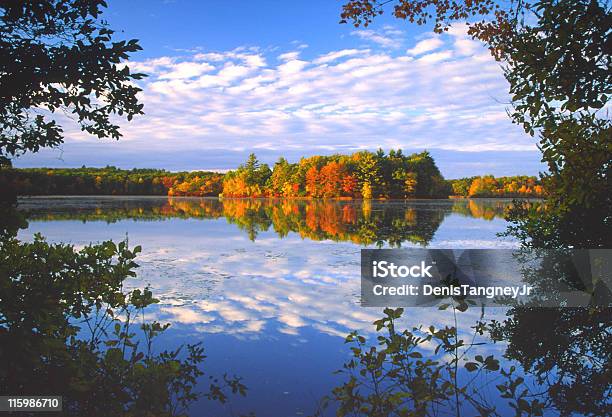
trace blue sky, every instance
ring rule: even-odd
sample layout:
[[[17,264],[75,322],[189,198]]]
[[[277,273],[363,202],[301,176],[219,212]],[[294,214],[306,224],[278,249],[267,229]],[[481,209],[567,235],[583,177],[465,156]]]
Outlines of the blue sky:
[[[300,156],[381,148],[401,148],[407,151],[431,150],[446,178],[491,173],[498,175],[535,174],[542,169],[534,140],[509,121],[506,114],[509,98],[502,70],[479,43],[468,38],[461,24],[442,36],[432,34],[429,27],[417,27],[385,15],[367,29],[338,24],[342,1],[195,1],[180,0],[112,1],[104,15],[114,29],[121,30],[126,38],[139,38],[144,49],[129,60],[130,68],[150,74],[141,84],[146,115],[122,124],[124,137],[120,142],[90,138],[63,119],[67,141],[61,148],[23,157],[16,161],[16,166],[89,166],[152,167],[179,170],[234,168],[253,152],[269,164],[282,155],[296,161]]]

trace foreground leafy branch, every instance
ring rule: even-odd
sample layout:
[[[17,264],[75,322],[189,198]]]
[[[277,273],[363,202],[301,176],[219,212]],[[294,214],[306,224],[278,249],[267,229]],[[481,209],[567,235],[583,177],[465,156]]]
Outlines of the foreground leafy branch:
[[[201,365],[206,357],[201,344],[190,344],[156,353],[153,341],[170,326],[145,319],[145,309],[158,302],[148,288],[126,291],[123,286],[126,279],[135,276],[135,258],[141,247],[130,249],[125,241],[117,244],[110,241],[88,246],[78,251],[72,245],[47,243],[40,235],[36,235],[33,242],[24,244],[11,236],[0,241],[0,360],[4,364],[0,369],[0,392],[22,395],[64,395],[64,415],[108,416],[184,416],[190,404],[202,397],[223,402],[227,401],[229,392],[245,395],[246,389],[239,378],[226,375],[220,380],[212,377],[208,391],[203,393],[196,390],[197,381],[204,375]]]
[[[486,325],[482,320],[484,312],[473,328],[473,335],[469,341],[458,336],[457,323],[457,314],[467,310],[468,305],[460,300],[454,300],[448,304],[441,305],[441,309],[452,309],[455,325],[441,328],[417,326],[409,330],[398,330],[397,323],[405,311],[401,308],[384,310],[384,317],[374,322],[377,333],[377,345],[368,344],[366,338],[356,332],[350,333],[345,340],[352,352],[352,357],[337,373],[346,376],[347,380],[335,388],[329,396],[325,398],[317,415],[324,415],[325,410],[333,405],[338,416],[411,416],[462,415],[498,416],[507,415],[510,409],[515,415],[541,416],[551,404],[546,395],[542,395],[542,387],[528,382],[514,365],[505,370],[494,355],[472,354],[474,347],[485,344],[476,341],[477,336],[485,333]],[[492,391],[497,391],[497,396],[486,395]]]

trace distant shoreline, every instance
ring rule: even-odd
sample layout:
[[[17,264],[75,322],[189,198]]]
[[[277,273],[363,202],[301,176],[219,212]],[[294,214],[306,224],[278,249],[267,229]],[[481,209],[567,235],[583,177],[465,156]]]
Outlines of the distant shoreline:
[[[351,200],[398,200],[464,198],[540,198],[545,196],[544,184],[539,178],[521,175],[506,177],[479,176],[448,180],[444,179],[431,156],[426,152],[406,156],[399,151],[392,151],[387,156],[381,151],[376,154],[364,151],[348,155],[318,156],[301,159],[298,163],[290,163],[282,158],[272,167],[260,163],[252,153],[248,161],[237,169],[223,174],[203,171],[185,172],[171,172],[155,169],[141,169],[125,170],[110,166],[103,168],[14,168],[9,166],[0,168],[0,189],[10,195],[39,196],[64,195],[110,195],[222,197],[227,198],[265,198]]]
[[[371,201],[382,202],[387,201],[392,202],[415,201],[450,200],[528,200],[544,200],[540,197],[510,197],[504,196],[476,197],[454,196],[431,198],[410,198],[404,199],[382,198],[373,198],[369,199],[345,197],[336,198],[294,197],[284,197],[280,196],[272,197],[234,197],[212,196],[175,196],[155,194],[144,195],[138,194],[33,194],[27,195],[18,195],[18,199],[45,198],[52,198],[56,199],[67,198],[156,198],[179,199],[209,199],[232,200],[276,200],[331,201]]]

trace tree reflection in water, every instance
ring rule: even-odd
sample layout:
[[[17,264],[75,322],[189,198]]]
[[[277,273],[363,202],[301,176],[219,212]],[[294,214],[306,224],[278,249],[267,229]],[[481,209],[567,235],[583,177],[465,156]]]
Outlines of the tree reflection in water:
[[[528,263],[522,272],[525,281],[538,288],[537,292],[561,306],[568,292],[557,290],[561,282],[591,295],[591,302],[585,307],[538,308],[528,304],[509,308],[504,321],[486,320],[484,306],[479,317],[473,324],[471,337],[460,336],[457,316],[476,305],[474,301],[455,297],[441,303],[439,309],[451,312],[454,325],[437,328],[431,325],[414,325],[409,329],[402,329],[398,322],[404,309],[385,309],[385,316],[375,322],[378,344],[373,344],[354,331],[346,339],[353,355],[338,373],[345,375],[345,382],[334,389],[324,400],[316,415],[325,415],[328,406],[333,405],[339,416],[363,416],[498,415],[577,415],[602,416],[612,414],[612,330],[609,286],[610,277],[600,276],[610,270],[609,254],[578,251],[573,260],[567,251],[534,251],[540,263]],[[506,350],[497,358],[486,345],[499,344]],[[516,255],[524,257],[528,251],[521,249]],[[593,272],[584,274],[586,268],[592,268]],[[538,299],[536,304],[547,300]]]
[[[491,321],[488,328],[492,340],[507,343],[505,357],[518,363],[535,378],[539,384],[545,384],[552,403],[563,414],[612,415],[612,315],[611,300],[612,278],[609,274],[612,260],[607,251],[566,249],[544,250],[523,248],[516,254],[525,262],[522,273],[523,281],[535,288],[541,299],[536,302],[551,305],[566,305],[566,308],[538,308],[534,303],[511,308],[503,322]],[[576,288],[591,296],[587,307],[576,307],[567,288]],[[541,261],[534,264],[527,262],[534,259]]]
[[[605,308],[539,309],[524,306],[508,308],[506,321],[487,320],[484,313],[473,323],[472,334],[467,336],[457,330],[457,326],[403,325],[409,317],[401,318],[402,310],[386,309],[385,317],[375,323],[379,338],[373,343],[354,331],[347,339],[353,355],[340,372],[346,378],[325,400],[318,414],[378,416],[465,415],[606,415],[610,414],[610,310]],[[427,245],[446,216],[456,214],[492,220],[503,216],[509,202],[500,200],[459,200],[440,202],[405,202],[237,199],[200,199],[184,198],[131,200],[121,199],[94,200],[89,206],[80,202],[74,211],[54,210],[52,205],[40,209],[25,204],[27,218],[41,220],[71,219],[113,221],[126,218],[155,221],[170,217],[202,219],[226,218],[255,240],[262,231],[272,231],[282,238],[292,232],[311,240],[351,241],[355,243],[398,246],[405,242]],[[547,287],[554,281],[572,278],[560,276],[554,267],[560,260],[551,260],[551,270],[526,272],[531,284]],[[446,308],[446,313],[458,318],[467,310],[475,309],[463,300],[453,299]],[[147,365],[161,380],[160,386],[164,386],[165,361],[177,360],[170,356],[156,359]],[[171,376],[191,382],[197,376],[183,355],[182,370]],[[115,372],[108,375],[94,374],[105,387],[106,379],[127,373]],[[130,363],[132,356],[126,354],[121,370],[138,366]],[[230,381],[220,383],[239,392],[243,388],[239,381],[233,386]],[[96,359],[95,369],[109,369],[104,359]],[[144,380],[127,378],[123,382],[136,387]],[[169,387],[184,392],[184,386],[179,382]],[[132,390],[139,395],[153,390]],[[146,361],[147,353],[145,348],[140,361]]]
[[[201,397],[226,402],[229,392],[245,394],[246,388],[238,377],[211,378],[207,392],[196,391],[196,381],[204,376],[202,365],[205,358],[203,347],[198,344],[185,345],[173,350],[158,352],[154,349],[156,337],[168,328],[168,324],[145,320],[145,309],[157,301],[148,289],[138,289],[128,292],[123,289],[123,281],[135,275],[135,258],[140,248],[129,249],[126,241],[116,244],[110,241],[76,250],[72,245],[49,244],[38,234],[31,243],[20,242],[13,236],[26,223],[10,202],[5,202],[0,245],[0,378],[0,391],[5,395],[63,395],[63,412],[59,415],[91,416],[185,416],[190,403]]]
[[[321,401],[314,416],[326,416],[334,409],[337,416],[411,416],[464,415],[497,416],[585,415],[596,416],[610,415],[610,328],[602,329],[602,323],[609,322],[609,311],[582,309],[513,310],[509,322],[494,328],[484,318],[484,312],[472,327],[473,336],[461,338],[456,325],[439,328],[419,325],[408,329],[399,328],[398,322],[404,311],[400,309],[385,309],[385,316],[374,323],[377,331],[377,343],[373,343],[354,331],[346,337],[352,356],[337,373],[343,375],[344,382]],[[497,332],[496,342],[507,341],[509,346],[502,358],[488,353],[485,340],[491,331]],[[454,302],[450,308],[455,317],[468,307]],[[550,325],[562,325],[558,333]],[[593,331],[589,334],[582,333],[587,328]]]
[[[40,206],[27,200],[21,205],[31,220],[49,220],[78,219],[84,221],[101,221],[114,222],[122,219],[159,220],[172,217],[178,218],[214,219],[223,217],[247,233],[251,240],[255,240],[260,232],[272,230],[281,238],[292,232],[311,240],[349,241],[357,244],[399,247],[404,242],[426,245],[430,242],[445,217],[454,214],[489,220],[503,218],[505,210],[510,206],[509,200],[436,200],[383,201],[359,200],[346,201],[332,200],[263,199],[172,198],[131,199],[130,198],[97,198],[91,201],[81,200],[74,207],[66,206],[61,200],[41,199],[46,203]]]

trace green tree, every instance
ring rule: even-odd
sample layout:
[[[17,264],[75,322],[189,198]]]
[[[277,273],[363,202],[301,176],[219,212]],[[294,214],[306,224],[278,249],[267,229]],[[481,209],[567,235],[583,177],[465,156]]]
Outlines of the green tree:
[[[450,180],[452,189],[454,195],[466,197],[468,196],[469,189],[474,177],[467,178],[463,178],[455,180]]]
[[[130,251],[125,243],[106,242],[76,251],[71,245],[50,245],[38,234],[30,244],[15,239],[18,228],[27,224],[17,211],[15,193],[2,187],[0,206],[0,360],[0,392],[31,395],[63,394],[63,415],[88,416],[185,416],[185,407],[201,396],[195,389],[204,355],[201,346],[192,345],[156,354],[152,348],[153,339],[169,326],[144,320],[143,310],[156,301],[149,290],[123,291],[123,281],[135,275],[137,247]],[[102,0],[26,0],[22,1],[0,1],[0,164],[3,175],[10,157],[58,145],[63,141],[62,129],[52,117],[57,110],[72,114],[82,130],[100,137],[120,138],[119,127],[112,122],[113,115],[124,116],[129,120],[143,111],[133,81],[141,78],[143,74],[133,74],[123,63],[131,53],[140,49],[136,40],[115,41],[113,32],[100,17],[106,3]],[[244,394],[244,386],[236,378],[225,378],[222,383],[213,382],[206,397],[222,401],[227,398],[223,387]],[[77,193],[95,185],[91,178],[79,176],[72,185]],[[145,181],[137,174],[137,185]],[[143,321],[140,326],[134,324],[139,317]]]
[[[530,393],[531,385],[527,383],[514,366],[504,370],[494,355],[475,354],[481,342],[477,342],[477,336],[481,335],[482,323],[476,321],[472,337],[462,338],[457,325],[457,316],[468,309],[467,301],[455,299],[439,307],[443,309],[451,308],[455,318],[455,326],[442,327],[415,325],[410,328],[402,328],[399,323],[405,310],[386,308],[383,317],[374,322],[377,343],[372,343],[356,331],[350,333],[345,340],[351,350],[349,358],[337,372],[344,380],[341,385],[336,386],[323,401],[315,416],[324,416],[327,407],[331,404],[335,405],[336,416],[413,417],[447,415],[503,416],[512,414],[518,416],[541,416],[548,404],[540,398],[534,398]],[[488,386],[494,380],[496,389],[489,390]],[[498,395],[497,401],[491,401],[493,395]],[[490,391],[492,396],[481,395]]]
[[[186,408],[199,397],[225,402],[229,392],[245,394],[245,388],[239,378],[227,377],[211,384],[209,391],[202,393],[196,390],[196,380],[204,374],[200,367],[205,357],[199,344],[186,345],[176,349],[155,353],[153,340],[170,325],[145,320],[144,313],[147,307],[157,302],[148,289],[126,292],[123,287],[125,279],[135,276],[135,258],[140,248],[128,249],[126,242],[116,244],[110,241],[76,250],[71,245],[49,244],[38,234],[32,243],[23,243],[12,237],[0,241],[0,362],[0,391],[26,395],[57,395],[59,389],[63,397],[63,416],[185,416]]]
[[[248,158],[247,163],[238,170],[243,173],[245,180],[248,185],[258,185],[264,187],[268,179],[271,175],[271,170],[267,164],[260,164],[255,154],[251,153]]]
[[[133,53],[141,49],[137,40],[116,40],[114,31],[100,18],[106,5],[105,0],[35,0],[13,1],[0,1],[0,157],[7,158],[45,147],[57,146],[63,142],[63,129],[51,115],[59,110],[73,115],[82,130],[101,138],[110,137],[116,139],[120,137],[119,127],[112,120],[111,115],[125,116],[129,121],[134,116],[142,113],[143,106],[138,101],[136,96],[140,89],[131,82],[142,78],[143,74],[133,73],[122,63]],[[45,110],[42,114],[33,110]]]
[[[584,247],[612,247],[612,199],[610,174],[612,155],[612,127],[605,109],[612,93],[612,18],[608,2],[597,0],[523,0],[504,3],[487,0],[447,2],[435,0],[350,0],[344,5],[341,16],[343,22],[351,21],[355,26],[367,25],[390,6],[395,17],[422,25],[434,21],[434,32],[445,32],[452,23],[467,23],[469,34],[485,43],[497,59],[504,63],[512,101],[511,118],[529,133],[538,136],[543,159],[550,171],[544,178],[549,210],[544,213],[534,213],[519,205],[509,218],[518,225],[514,230],[525,243],[542,246],[577,245]]]
[[[522,125],[530,134],[539,136],[539,146],[549,171],[543,178],[545,187],[549,195],[547,201],[548,210],[540,215],[520,205],[509,217],[518,226],[512,230],[528,245],[551,247],[571,246],[578,247],[612,247],[612,181],[612,121],[606,116],[604,108],[609,101],[612,93],[612,15],[609,7],[596,0],[568,1],[545,0],[533,3],[533,11],[537,18],[536,22],[517,31],[511,41],[504,45],[505,56],[513,65],[506,70],[514,105],[513,120]]]
[[[251,183],[255,182],[256,174],[260,167],[260,164],[255,154],[254,153],[250,153],[246,163],[244,164],[243,169],[245,173],[247,181]]]
[[[285,158],[281,157],[275,164],[270,179],[271,183],[270,186],[272,190],[274,195],[283,195],[284,188],[287,183],[291,181],[292,170],[293,171],[292,167]]]
[[[408,160],[409,171],[416,173],[417,181],[415,191],[415,195],[418,197],[446,197],[451,193],[447,189],[442,176],[431,155],[427,150],[420,153],[411,155]]]
[[[350,0],[344,5],[342,21],[351,21],[357,26],[369,23],[383,11],[383,6],[392,2],[395,17],[422,24],[434,20],[434,32],[444,32],[452,22],[467,22],[469,34],[485,43],[496,58],[503,62],[512,100],[511,119],[532,135],[537,135],[543,161],[549,167],[543,178],[547,196],[544,209],[518,202],[507,218],[513,223],[508,232],[520,240],[523,247],[550,248],[612,248],[612,188],[610,172],[612,164],[612,122],[605,111],[612,93],[612,18],[609,2],[595,0],[524,0],[505,3],[487,0],[450,2],[434,0]],[[560,308],[546,312],[539,309],[509,311],[510,318],[500,326],[493,326],[495,334],[507,340],[507,356],[520,360],[526,368],[551,378],[551,392],[560,409],[566,414],[586,411],[596,415],[609,414],[609,392],[610,324],[609,309],[593,307],[570,311]],[[604,366],[603,378],[596,370],[583,376],[579,362],[585,360],[583,353],[588,353],[593,366]],[[547,331],[538,332],[533,321],[541,321]],[[588,334],[597,341],[591,345],[583,342]],[[589,388],[591,384],[600,384],[596,390]],[[574,356],[563,352],[582,352]],[[603,412],[598,408],[603,397]],[[555,329],[553,338],[547,330]],[[561,339],[564,347],[558,350]]]

